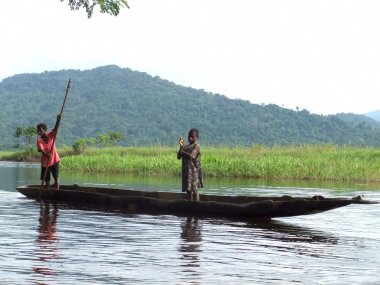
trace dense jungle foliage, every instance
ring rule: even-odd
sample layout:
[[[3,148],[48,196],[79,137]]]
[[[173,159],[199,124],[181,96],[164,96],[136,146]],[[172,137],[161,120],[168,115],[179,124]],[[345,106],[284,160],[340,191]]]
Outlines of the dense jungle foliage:
[[[310,113],[306,110],[294,111],[274,105],[260,105],[241,100],[233,100],[221,95],[178,85],[158,77],[153,77],[145,73],[115,66],[106,66],[88,70],[65,70],[35,74],[19,74],[0,81],[0,149],[6,149],[23,142],[15,136],[16,127],[27,127],[45,121],[49,127],[54,126],[56,116],[60,110],[69,78],[72,78],[72,85],[63,116],[57,141],[59,145],[71,145],[79,138],[97,137],[101,133],[107,133],[111,131],[121,132],[125,138],[121,144],[130,146],[141,145],[176,145],[179,136],[186,136],[189,129],[195,127],[201,130],[201,143],[205,145],[240,145],[249,146],[253,144],[269,145],[293,145],[330,143],[340,145],[371,146],[380,146],[380,123],[361,115],[345,114],[323,116]]]

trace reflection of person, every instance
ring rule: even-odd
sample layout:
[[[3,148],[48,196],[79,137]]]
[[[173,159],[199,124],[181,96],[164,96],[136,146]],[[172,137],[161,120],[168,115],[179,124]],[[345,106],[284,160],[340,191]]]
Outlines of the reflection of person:
[[[180,148],[177,154],[177,158],[182,160],[182,192],[186,192],[188,200],[199,200],[198,188],[203,187],[203,181],[200,158],[201,156],[200,150],[200,146],[198,142],[199,136],[199,131],[196,129],[191,129],[188,134],[188,138],[189,144],[184,145],[184,139],[180,136],[179,141]]]
[[[39,245],[38,249],[36,253],[38,260],[43,263],[37,265],[33,268],[35,272],[44,275],[53,275],[55,274],[50,268],[47,263],[51,259],[55,258],[57,255],[57,241],[56,226],[58,214],[58,208],[56,204],[51,212],[50,208],[50,204],[40,204],[40,212],[38,233],[37,244]]]
[[[57,118],[56,124],[54,128],[51,132],[47,133],[47,125],[43,123],[37,124],[37,131],[40,137],[37,140],[37,150],[42,153],[41,160],[41,176],[40,180],[44,180],[44,175],[46,170],[45,184],[47,189],[50,189],[50,173],[52,174],[55,181],[55,189],[59,191],[59,164],[60,158],[56,150],[55,144],[53,145],[54,138],[56,134],[59,124],[62,115],[58,115]],[[52,148],[52,152],[50,153],[51,148]]]
[[[56,204],[54,204],[54,209],[52,210],[50,214],[50,207],[46,202],[45,206],[41,205],[40,210],[40,216],[39,221],[40,225],[39,230],[39,235],[38,240],[41,241],[56,241],[56,227],[58,212],[58,208]]]
[[[199,261],[198,254],[196,254],[200,252],[200,243],[202,239],[201,236],[201,230],[200,226],[198,222],[198,218],[191,217],[187,217],[187,220],[181,226],[182,230],[181,237],[183,239],[183,243],[180,250],[183,254],[183,259],[188,262],[184,265],[187,267],[199,267]]]

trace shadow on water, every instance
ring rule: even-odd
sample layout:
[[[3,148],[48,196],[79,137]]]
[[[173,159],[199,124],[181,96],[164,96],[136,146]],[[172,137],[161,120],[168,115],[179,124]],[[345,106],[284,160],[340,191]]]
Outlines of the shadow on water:
[[[274,240],[289,245],[289,248],[292,248],[292,243],[315,244],[321,243],[334,245],[338,243],[338,238],[330,233],[324,232],[310,228],[296,225],[276,220],[254,220],[240,221],[221,219],[215,220],[207,219],[208,222],[214,225],[223,225],[238,229],[247,236],[252,236],[252,239],[259,239]]]
[[[250,228],[258,229],[262,232],[262,236],[267,238],[274,239],[285,242],[294,242],[317,243],[323,243],[336,244],[339,240],[334,236],[325,232],[315,230],[310,228],[298,226],[283,222],[281,221],[274,220],[266,222],[259,222],[251,221],[246,223],[245,227]]]
[[[58,254],[58,248],[57,244],[58,240],[57,231],[57,221],[59,210],[58,205],[45,202],[40,202],[40,213],[38,221],[39,222],[38,229],[38,235],[36,241],[36,245],[37,247],[35,253],[36,259],[36,263],[33,267],[33,271],[38,274],[36,276],[42,279],[47,276],[55,275],[58,274],[51,269],[50,264],[57,258]],[[40,282],[36,281],[36,284],[45,284]]]
[[[302,256],[308,256],[316,258],[333,258],[334,253],[327,248],[334,248],[339,242],[339,238],[330,233],[321,231],[276,220],[266,221],[247,221],[243,222],[224,220],[208,220],[208,222],[216,226],[231,226],[230,232],[235,236],[241,238],[240,242],[244,244],[246,248],[251,248],[254,252],[254,248],[261,248],[269,250],[272,252],[293,253]]]

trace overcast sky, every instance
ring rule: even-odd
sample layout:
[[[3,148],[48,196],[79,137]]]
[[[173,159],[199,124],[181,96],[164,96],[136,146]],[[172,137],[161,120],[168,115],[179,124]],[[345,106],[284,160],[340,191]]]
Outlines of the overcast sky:
[[[104,65],[114,64],[155,75],[179,84],[257,103],[272,103],[292,109],[298,107],[319,114],[330,114],[342,112],[366,113],[380,108],[380,1],[322,0],[273,1],[269,0],[194,0],[190,1],[176,0],[128,0],[131,9],[125,9],[116,17],[95,12],[91,19],[87,19],[85,10],[71,11],[67,5],[68,0],[62,3],[58,0],[26,0],[10,1],[2,0],[0,8],[1,42],[0,47],[0,80],[18,73],[35,73],[65,69],[88,69]]]

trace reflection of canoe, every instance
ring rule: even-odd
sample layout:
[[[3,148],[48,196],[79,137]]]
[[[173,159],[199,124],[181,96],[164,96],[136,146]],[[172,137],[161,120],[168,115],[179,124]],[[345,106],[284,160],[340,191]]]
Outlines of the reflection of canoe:
[[[266,197],[232,196],[200,195],[201,201],[197,202],[185,200],[185,193],[165,192],[156,192],[90,187],[83,187],[76,185],[62,185],[60,191],[50,190],[42,190],[41,199],[51,200],[73,204],[80,205],[96,206],[102,208],[115,208],[134,213],[139,212],[184,215],[195,214],[205,216],[224,216],[242,218],[253,218],[268,219],[276,217],[281,217],[302,215],[318,213],[344,206],[352,204],[364,204],[377,203],[360,199],[360,197],[351,199],[341,198],[325,198],[321,196],[315,196],[311,198],[305,198],[285,196],[281,197]],[[30,198],[38,198],[40,186],[38,185],[17,186],[17,190],[24,195]]]

